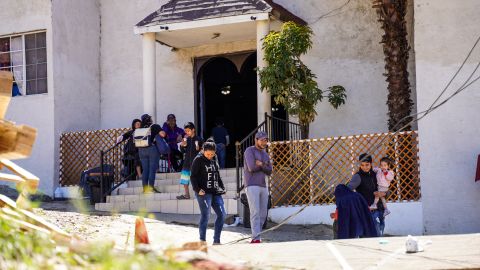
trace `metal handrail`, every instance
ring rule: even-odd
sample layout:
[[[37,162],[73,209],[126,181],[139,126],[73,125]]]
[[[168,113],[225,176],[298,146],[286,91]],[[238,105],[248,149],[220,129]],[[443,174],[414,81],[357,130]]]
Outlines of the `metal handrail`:
[[[123,177],[124,179],[106,191],[103,190],[104,184],[104,171],[105,159],[105,155],[115,149],[124,144],[125,141],[121,141],[106,150],[101,149],[100,154],[100,191],[102,198],[101,197],[101,202],[105,202],[106,200],[106,196],[112,195],[111,194],[111,192],[116,189],[123,184],[128,181],[129,178],[135,174],[135,172],[129,175]]]
[[[253,136],[261,127],[265,125],[266,121],[264,121],[260,124],[251,132],[243,139],[239,142],[236,142],[236,144],[242,144],[248,140],[249,138],[253,137]]]
[[[116,148],[116,147],[124,142],[125,141],[120,141],[122,142],[119,142],[114,145],[106,150],[100,150],[103,151],[105,154],[111,151]]]
[[[274,127],[274,123],[280,122],[283,124],[287,124],[286,128],[287,128],[286,132],[287,138],[288,140],[295,139],[295,135],[292,135],[292,131],[291,127],[293,127],[296,132],[295,134],[301,133],[302,126],[300,124],[291,122],[290,121],[271,116],[266,113],[264,114],[265,120],[261,123],[251,132],[243,139],[239,142],[235,142],[236,155],[235,153],[236,163],[236,178],[237,198],[239,198],[240,194],[244,187],[243,183],[243,178],[240,170],[243,164],[240,164],[243,162],[242,158],[243,152],[247,147],[252,145],[247,145],[248,143],[252,144],[255,133],[263,128],[268,135],[272,141],[276,139],[275,134]]]
[[[301,127],[301,124],[292,122],[284,119],[278,118],[274,116],[265,115],[267,116],[265,117],[272,118],[274,120],[276,120],[290,124]]]

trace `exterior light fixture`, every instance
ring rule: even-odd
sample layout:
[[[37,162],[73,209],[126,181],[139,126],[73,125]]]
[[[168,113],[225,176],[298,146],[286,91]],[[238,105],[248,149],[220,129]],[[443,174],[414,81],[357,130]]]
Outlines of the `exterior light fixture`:
[[[227,85],[229,86],[226,86],[222,88],[221,89],[221,94],[225,95],[229,95],[231,93],[230,89],[231,91],[231,86]]]

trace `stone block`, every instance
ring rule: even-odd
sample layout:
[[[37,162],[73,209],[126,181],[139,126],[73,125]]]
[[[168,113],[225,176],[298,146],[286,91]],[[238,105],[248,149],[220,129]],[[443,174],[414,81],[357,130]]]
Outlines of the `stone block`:
[[[161,201],[153,200],[149,201],[146,201],[146,211],[149,212],[161,212]]]
[[[139,199],[139,195],[124,195],[124,202],[138,201]]]
[[[164,200],[166,201],[162,201],[161,206],[161,212],[164,213],[177,213],[177,200]]]
[[[178,200],[178,213],[181,214],[193,214],[193,210],[194,208],[193,203],[193,199],[189,199],[191,200]]]

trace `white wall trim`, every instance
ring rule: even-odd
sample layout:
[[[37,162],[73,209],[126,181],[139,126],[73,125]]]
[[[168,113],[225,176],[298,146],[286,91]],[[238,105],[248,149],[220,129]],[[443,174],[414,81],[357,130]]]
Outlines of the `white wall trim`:
[[[142,34],[150,32],[160,32],[180,30],[214,26],[229,24],[239,23],[252,21],[251,16],[256,17],[256,20],[269,20],[269,13],[257,13],[255,14],[248,14],[244,15],[223,17],[210,19],[192,21],[186,22],[167,24],[158,25],[150,26],[134,26],[134,34]],[[164,28],[168,26],[168,30]]]
[[[392,213],[386,217],[386,222],[385,233],[395,235],[423,235],[423,215],[422,202],[403,202],[401,203],[388,203],[388,207]],[[315,224],[326,224],[330,225],[334,222],[330,217],[330,213],[334,212],[336,207],[334,203],[327,205],[306,206],[305,210],[289,221],[288,224],[312,225]],[[278,223],[299,210],[303,206],[292,206],[288,207],[278,207],[269,210],[269,217],[273,222]]]
[[[21,35],[35,34],[38,33],[47,32],[47,29],[40,29],[38,30],[27,31],[19,32],[15,32],[7,34],[0,34],[0,38],[13,37]]]

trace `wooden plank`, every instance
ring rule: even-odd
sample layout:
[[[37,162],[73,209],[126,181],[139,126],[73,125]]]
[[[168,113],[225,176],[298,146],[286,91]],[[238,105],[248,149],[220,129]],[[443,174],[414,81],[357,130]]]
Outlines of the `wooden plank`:
[[[24,125],[16,126],[11,123],[5,122],[0,122],[0,126],[7,132],[0,134],[0,158],[12,160],[13,159],[17,159],[26,158],[30,156],[36,137],[37,133],[37,129]]]
[[[20,214],[23,220],[30,223],[34,225],[48,230],[53,233],[57,234],[62,237],[70,238],[71,235],[62,230],[58,227],[42,218],[27,210],[21,209],[18,208],[16,203],[12,200],[4,195],[0,194],[0,207],[8,207]]]
[[[25,180],[19,176],[10,174],[2,173],[0,173],[0,180],[4,180],[6,181],[18,183],[25,182]]]
[[[0,71],[0,119],[4,118],[9,105],[12,94],[13,75],[11,72],[7,71]]]
[[[14,173],[24,180],[26,181],[22,182],[16,182],[22,186],[19,187],[23,188],[27,188],[28,193],[29,192],[35,192],[38,187],[40,179],[34,175],[7,159],[0,159],[0,166],[3,166],[10,170],[10,171]]]

